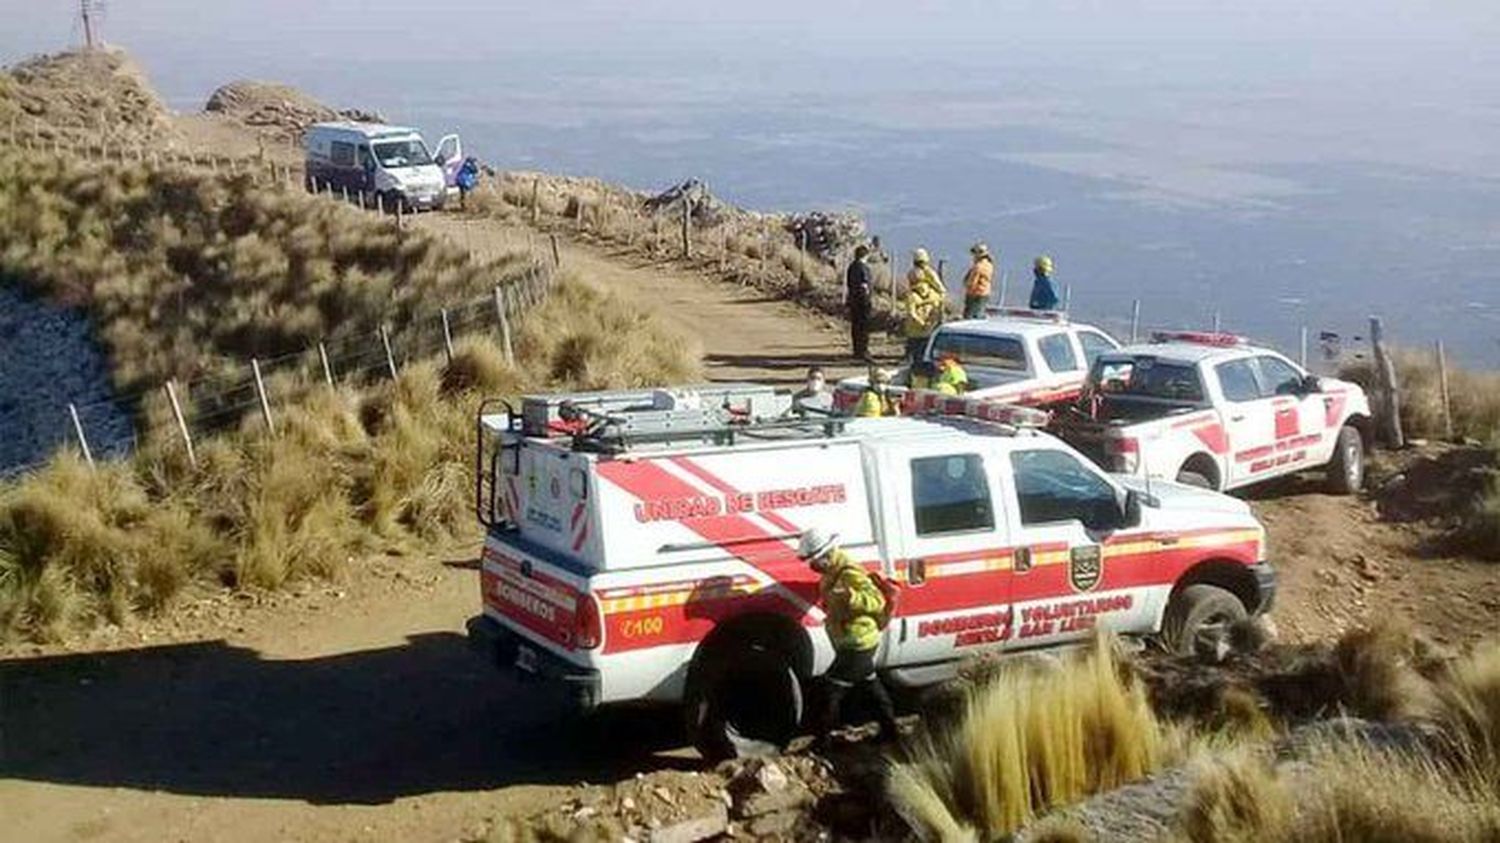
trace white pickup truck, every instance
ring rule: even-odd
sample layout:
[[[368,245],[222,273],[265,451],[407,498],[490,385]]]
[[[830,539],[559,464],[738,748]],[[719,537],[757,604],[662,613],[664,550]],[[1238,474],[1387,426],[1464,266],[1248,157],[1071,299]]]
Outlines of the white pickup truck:
[[[800,533],[814,527],[839,533],[843,548],[870,570],[882,572],[899,590],[893,620],[883,632],[876,665],[887,683],[921,685],[947,678],[961,659],[980,651],[1003,653],[1077,645],[1101,626],[1123,635],[1159,636],[1171,647],[1188,651],[1219,640],[1230,624],[1269,607],[1276,580],[1264,557],[1264,531],[1244,503],[1206,490],[1161,482],[1148,494],[1140,481],[1110,476],[1068,446],[1042,431],[957,415],[872,419],[792,417],[790,396],[744,383],[681,391],[652,390],[527,397],[519,412],[480,415],[477,508],[487,530],[477,597],[483,611],[467,623],[471,642],[494,666],[560,692],[576,707],[644,703],[685,705],[692,737],[706,757],[728,756],[747,738],[783,744],[799,729],[804,685],[825,672],[833,658],[820,603],[818,576],[795,554]],[[996,406],[973,400],[974,413],[993,420]],[[1009,417],[1046,416],[1023,408]]]
[[[1233,335],[1201,332],[1161,332],[1151,344],[1129,346],[1100,356],[1094,363],[1078,404],[1054,418],[1054,431],[1110,471],[1147,478],[1162,478],[1223,491],[1314,468],[1325,469],[1330,491],[1351,495],[1363,485],[1364,454],[1374,435],[1368,398],[1359,386],[1341,380],[1314,376],[1273,350],[1254,346]]]
[[[956,357],[969,377],[971,388],[964,396],[1027,406],[1049,406],[1074,400],[1079,393],[1091,364],[1100,354],[1120,347],[1109,334],[1091,325],[1071,322],[1064,313],[998,308],[990,318],[945,323],[936,330],[922,359],[929,364],[948,354]],[[844,412],[855,405],[868,384],[867,376],[840,380],[833,397],[834,409]],[[941,400],[941,395],[916,390],[907,401],[906,411],[932,409],[922,403]],[[910,368],[902,368],[893,381],[898,388],[911,385]]]

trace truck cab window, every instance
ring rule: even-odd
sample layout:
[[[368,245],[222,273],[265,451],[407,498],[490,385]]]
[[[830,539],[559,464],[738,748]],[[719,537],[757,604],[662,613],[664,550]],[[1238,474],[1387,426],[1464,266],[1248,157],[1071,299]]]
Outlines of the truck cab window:
[[[1296,368],[1278,358],[1264,355],[1256,358],[1261,373],[1264,386],[1263,394],[1265,397],[1298,395],[1302,390],[1303,376]]]
[[[1055,373],[1071,372],[1079,369],[1080,365],[1067,333],[1058,333],[1042,337],[1039,341],[1039,350],[1049,369]]]
[[[1225,399],[1232,402],[1241,402],[1257,400],[1261,397],[1260,388],[1253,365],[1249,359],[1241,359],[1218,364],[1215,369]]]
[[[992,530],[994,526],[994,512],[982,458],[975,453],[919,458],[911,460],[912,496],[917,536],[927,536],[949,533]]]
[[[1078,333],[1078,337],[1088,366],[1091,367],[1101,355],[1117,350],[1116,344],[1100,333],[1085,330]]]
[[[966,366],[986,367],[1021,372],[1028,371],[1027,359],[1024,345],[1018,337],[1003,335],[973,334],[960,331],[940,330],[935,336],[931,349],[932,360],[947,354],[955,355]]]
[[[1014,451],[1011,456],[1022,523],[1026,525],[1046,524],[1076,520],[1087,526],[1109,522],[1120,509],[1115,488],[1068,453],[1056,450]]]

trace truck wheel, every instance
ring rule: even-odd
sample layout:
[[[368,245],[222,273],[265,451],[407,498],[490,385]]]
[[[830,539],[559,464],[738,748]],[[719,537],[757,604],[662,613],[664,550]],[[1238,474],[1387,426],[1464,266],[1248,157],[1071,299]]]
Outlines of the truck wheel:
[[[1358,430],[1351,426],[1346,426],[1340,429],[1332,458],[1327,466],[1326,482],[1328,490],[1334,494],[1347,495],[1357,494],[1362,487],[1364,474],[1364,451],[1362,438]]]
[[[773,754],[781,751],[796,735],[801,723],[804,701],[800,682],[788,658],[776,651],[757,644],[729,649],[710,655],[690,679],[686,702],[689,733],[693,743],[705,760],[714,763],[731,758]]]
[[[1168,650],[1179,655],[1203,655],[1218,659],[1225,653],[1229,644],[1231,628],[1248,617],[1247,609],[1235,595],[1220,587],[1206,584],[1189,585],[1175,595],[1167,608],[1163,631],[1163,638]]]

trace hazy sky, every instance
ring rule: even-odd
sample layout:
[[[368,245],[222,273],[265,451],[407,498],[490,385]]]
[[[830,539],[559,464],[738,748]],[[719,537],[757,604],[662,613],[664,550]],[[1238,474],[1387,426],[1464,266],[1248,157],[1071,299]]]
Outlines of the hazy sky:
[[[696,0],[561,0],[523,3],[510,0],[406,0],[106,0],[105,34],[121,43],[176,51],[291,46],[337,55],[378,49],[497,51],[569,45],[583,49],[648,50],[666,44],[741,42],[742,47],[857,51],[871,47],[922,54],[943,49],[1013,49],[1031,45],[1088,42],[1178,44],[1242,42],[1297,44],[1340,42],[1437,43],[1494,48],[1500,32],[1500,4],[1492,0],[1248,0],[1097,0],[1093,3],[1064,0],[927,0],[757,0],[731,3]],[[71,0],[0,0],[0,53],[8,58],[53,48],[79,38]]]

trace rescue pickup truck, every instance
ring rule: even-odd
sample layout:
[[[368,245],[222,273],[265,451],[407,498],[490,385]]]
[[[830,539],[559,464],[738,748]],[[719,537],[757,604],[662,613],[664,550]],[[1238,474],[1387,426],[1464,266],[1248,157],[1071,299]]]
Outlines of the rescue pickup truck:
[[[989,318],[944,323],[934,333],[922,358],[930,364],[947,354],[957,358],[971,381],[968,396],[1028,406],[1049,406],[1076,400],[1092,363],[1103,352],[1115,350],[1121,345],[1107,333],[1090,325],[1071,322],[1064,313],[1011,308],[994,308]],[[866,376],[841,379],[833,395],[833,408],[847,413],[857,402],[869,383]],[[926,410],[942,396],[915,389],[903,400],[903,410]],[[910,368],[898,370],[893,383],[900,388],[912,385]]]
[[[1277,352],[1252,345],[1235,335],[1204,332],[1157,332],[1152,343],[1130,346],[1100,356],[1094,363],[1078,405],[1056,416],[1053,428],[1064,439],[1113,472],[1149,479],[1163,478],[1216,490],[1232,490],[1307,469],[1324,469],[1330,491],[1343,494],[1357,493],[1363,482],[1365,452],[1374,434],[1368,396],[1354,383],[1312,375]]]
[[[834,655],[822,627],[817,575],[795,555],[799,534],[814,525],[838,533],[842,546],[871,570],[883,572],[900,592],[877,657],[883,681],[915,687],[951,677],[957,661],[977,652],[1007,653],[1077,645],[1101,626],[1126,636],[1152,637],[1183,652],[1221,639],[1230,625],[1271,605],[1275,576],[1264,558],[1264,531],[1244,503],[1207,490],[1159,482],[1148,495],[1137,480],[1112,478],[1060,440],[1033,428],[1046,413],[972,400],[972,414],[880,419],[802,418],[790,414],[790,396],[756,385],[718,385],[697,390],[621,392],[526,397],[519,412],[480,410],[476,504],[488,531],[480,565],[481,614],[467,622],[470,641],[497,668],[537,679],[580,709],[627,703],[684,704],[692,739],[707,759],[731,756],[749,740],[785,745],[800,728],[804,686],[827,669]]]

